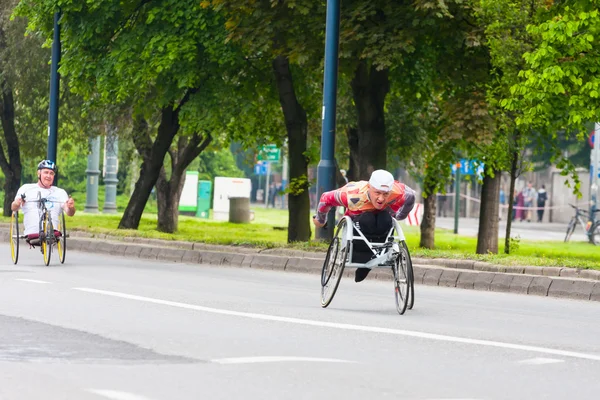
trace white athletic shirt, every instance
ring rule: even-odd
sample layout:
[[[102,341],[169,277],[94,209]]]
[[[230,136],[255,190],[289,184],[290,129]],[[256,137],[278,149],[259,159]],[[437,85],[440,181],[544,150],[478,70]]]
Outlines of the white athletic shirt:
[[[54,229],[58,228],[58,218],[63,205],[68,199],[66,191],[55,186],[48,189],[42,188],[36,183],[31,184],[26,184],[20,187],[15,198],[15,200],[21,197],[22,194],[25,194],[25,202],[22,207],[24,230],[24,234],[27,235],[35,233],[39,233],[39,218],[40,212],[38,209],[38,204],[37,200],[39,191],[42,197],[52,201],[46,203],[46,207],[51,213]]]

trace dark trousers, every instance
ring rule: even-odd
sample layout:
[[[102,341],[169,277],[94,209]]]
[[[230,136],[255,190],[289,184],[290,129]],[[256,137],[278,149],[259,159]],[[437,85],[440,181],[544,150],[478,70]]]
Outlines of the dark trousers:
[[[362,233],[370,242],[383,243],[393,225],[392,218],[388,212],[383,211],[381,212],[365,212],[353,218],[354,222],[358,224]],[[366,243],[362,240],[355,240],[353,244],[353,262],[364,263],[370,260],[373,256],[373,254]],[[358,235],[355,228],[354,235]]]

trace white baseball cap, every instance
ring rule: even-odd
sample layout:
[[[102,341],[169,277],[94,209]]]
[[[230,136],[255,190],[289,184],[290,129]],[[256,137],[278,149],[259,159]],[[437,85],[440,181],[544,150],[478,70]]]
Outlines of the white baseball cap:
[[[369,181],[369,185],[374,189],[387,192],[391,191],[394,183],[394,179],[393,175],[389,172],[385,170],[375,170],[371,175]]]

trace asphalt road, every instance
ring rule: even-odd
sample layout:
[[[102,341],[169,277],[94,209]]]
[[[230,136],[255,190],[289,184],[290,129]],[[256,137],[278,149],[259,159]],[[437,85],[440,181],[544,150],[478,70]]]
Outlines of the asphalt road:
[[[332,304],[326,310],[319,307],[319,276],[269,271],[164,263],[72,252],[67,254],[67,264],[44,267],[39,251],[23,249],[19,266],[12,266],[7,246],[0,245],[0,400],[57,399],[176,400],[195,399],[512,399],[597,399],[600,392],[600,303],[485,292],[417,286],[416,308],[399,317],[395,310],[391,282],[344,280]]]

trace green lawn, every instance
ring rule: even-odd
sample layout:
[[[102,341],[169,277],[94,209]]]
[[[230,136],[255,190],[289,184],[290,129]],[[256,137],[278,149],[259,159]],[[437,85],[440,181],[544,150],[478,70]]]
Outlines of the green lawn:
[[[67,220],[67,229],[80,230],[122,236],[138,236],[143,237],[245,246],[255,246],[267,248],[278,247],[290,247],[308,250],[324,251],[327,245],[316,241],[287,245],[287,210],[254,208],[255,218],[250,224],[234,224],[184,216],[179,217],[179,231],[172,235],[156,231],[156,214],[144,214],[138,230],[117,230],[121,214],[87,214],[80,211],[73,217]],[[521,240],[514,246],[516,250],[510,255],[503,255],[503,244],[498,255],[475,255],[476,238],[454,235],[451,231],[440,229],[436,231],[436,250],[419,249],[419,228],[402,225],[413,257],[455,258],[473,259],[506,265],[563,266],[600,270],[600,248],[583,242],[531,241]],[[3,217],[2,222],[9,222],[9,218]]]

